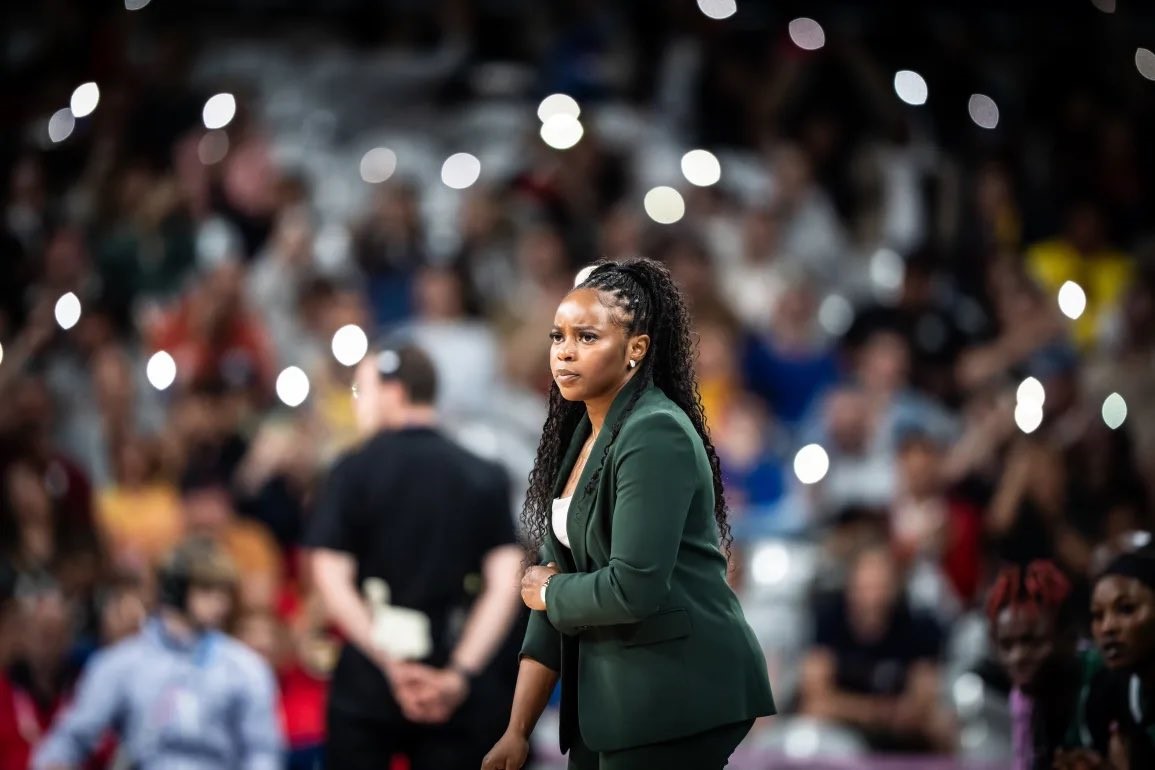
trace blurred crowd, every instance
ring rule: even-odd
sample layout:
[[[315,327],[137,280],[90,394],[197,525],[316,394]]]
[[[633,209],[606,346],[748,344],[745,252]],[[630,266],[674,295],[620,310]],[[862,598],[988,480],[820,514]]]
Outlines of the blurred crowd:
[[[1155,86],[1134,70],[1134,35],[1153,21],[1071,2],[1049,20],[983,3],[975,14],[896,3],[832,5],[817,51],[795,45],[780,4],[748,2],[729,20],[709,20],[689,1],[659,11],[647,4],[490,2],[392,3],[203,3],[195,8],[57,0],[6,11],[0,154],[0,557],[19,579],[2,649],[6,675],[34,707],[18,714],[0,703],[0,751],[27,751],[49,727],[90,653],[135,631],[152,605],[154,565],[189,533],[215,538],[231,555],[242,578],[235,632],[278,670],[288,741],[302,752],[322,744],[324,683],[334,647],[297,547],[319,482],[334,458],[357,440],[349,392],[358,334],[403,335],[428,349],[439,369],[444,424],[466,446],[509,466],[516,514],[545,411],[547,334],[555,308],[581,267],[597,258],[645,254],[667,263],[694,309],[701,394],[723,468],[736,537],[734,584],[753,607],[773,587],[794,581],[804,552],[815,559],[790,634],[759,618],[779,702],[789,711],[849,727],[876,751],[956,752],[966,737],[944,676],[959,625],[973,617],[1000,563],[1052,558],[1083,592],[1114,543],[1151,527],[1155,472],[1155,147]],[[556,91],[578,99],[585,134],[572,150],[552,150],[538,137],[537,102]],[[47,121],[84,81],[99,84],[100,103],[61,138]],[[651,186],[670,183],[684,195],[685,215],[672,225],[653,222],[642,199]],[[480,180],[460,191],[440,182],[440,161],[463,149],[482,159]],[[721,181],[701,188],[682,179],[679,159],[698,146],[721,159]],[[357,164],[380,136],[393,137],[397,172],[373,185]],[[890,87],[895,70],[917,68],[930,88],[925,106],[904,104]],[[237,111],[224,128],[206,129],[201,111],[210,95],[235,93]],[[1000,105],[997,126],[983,129],[967,116],[969,94],[988,93]],[[976,651],[972,667],[995,692],[1008,687]]]

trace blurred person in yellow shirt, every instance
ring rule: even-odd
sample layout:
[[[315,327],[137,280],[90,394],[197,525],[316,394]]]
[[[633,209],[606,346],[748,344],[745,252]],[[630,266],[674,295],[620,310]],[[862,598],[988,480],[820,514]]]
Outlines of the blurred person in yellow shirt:
[[[1086,308],[1073,323],[1073,334],[1078,345],[1084,349],[1094,346],[1101,333],[1101,324],[1116,310],[1132,281],[1133,261],[1129,255],[1109,246],[1102,212],[1094,202],[1081,201],[1069,207],[1063,232],[1055,237],[1035,244],[1028,249],[1026,257],[1028,270],[1053,298],[1057,296],[1060,289],[1068,280],[1081,287],[1086,296]]]
[[[100,491],[97,500],[97,525],[114,564],[131,570],[146,569],[156,565],[162,556],[169,552],[181,538],[184,530],[178,489],[163,472],[159,448],[154,440],[137,436],[123,439],[113,447],[114,483]]]

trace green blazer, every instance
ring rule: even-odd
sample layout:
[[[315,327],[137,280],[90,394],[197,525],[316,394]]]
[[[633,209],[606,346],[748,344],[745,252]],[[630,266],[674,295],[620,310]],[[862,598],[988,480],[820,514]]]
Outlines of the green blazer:
[[[561,568],[546,590],[547,612],[532,612],[521,652],[562,674],[561,747],[564,752],[573,744],[579,724],[582,741],[593,751],[611,751],[679,738],[724,725],[775,713],[764,656],[726,579],[727,562],[718,545],[711,469],[703,444],[685,413],[651,382],[635,376],[616,396],[572,498],[567,518],[568,550],[549,529],[543,557]],[[576,429],[554,488],[554,498],[560,494],[592,426],[586,417]],[[635,390],[643,391],[611,445],[611,433]],[[597,487],[588,494],[584,488],[606,452]]]

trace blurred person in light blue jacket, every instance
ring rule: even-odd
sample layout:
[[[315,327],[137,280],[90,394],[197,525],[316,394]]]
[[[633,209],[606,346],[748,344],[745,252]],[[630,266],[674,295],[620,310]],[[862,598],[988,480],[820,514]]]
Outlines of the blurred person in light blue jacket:
[[[231,613],[237,576],[231,561],[217,546],[203,539],[191,539],[176,547],[158,575],[159,609],[140,632],[94,656],[81,679],[75,699],[37,751],[32,763],[33,770],[70,770],[81,767],[108,732],[114,731],[119,739],[119,766],[140,770],[280,770],[285,762],[274,675],[267,664],[255,653],[219,630]]]

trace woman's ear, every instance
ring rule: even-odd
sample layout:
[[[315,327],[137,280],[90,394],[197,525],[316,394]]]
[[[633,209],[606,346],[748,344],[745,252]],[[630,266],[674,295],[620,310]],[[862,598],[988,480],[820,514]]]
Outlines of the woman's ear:
[[[627,345],[629,362],[637,362],[631,364],[631,369],[635,364],[640,364],[647,354],[649,349],[650,341],[649,335],[642,334],[630,338]]]

